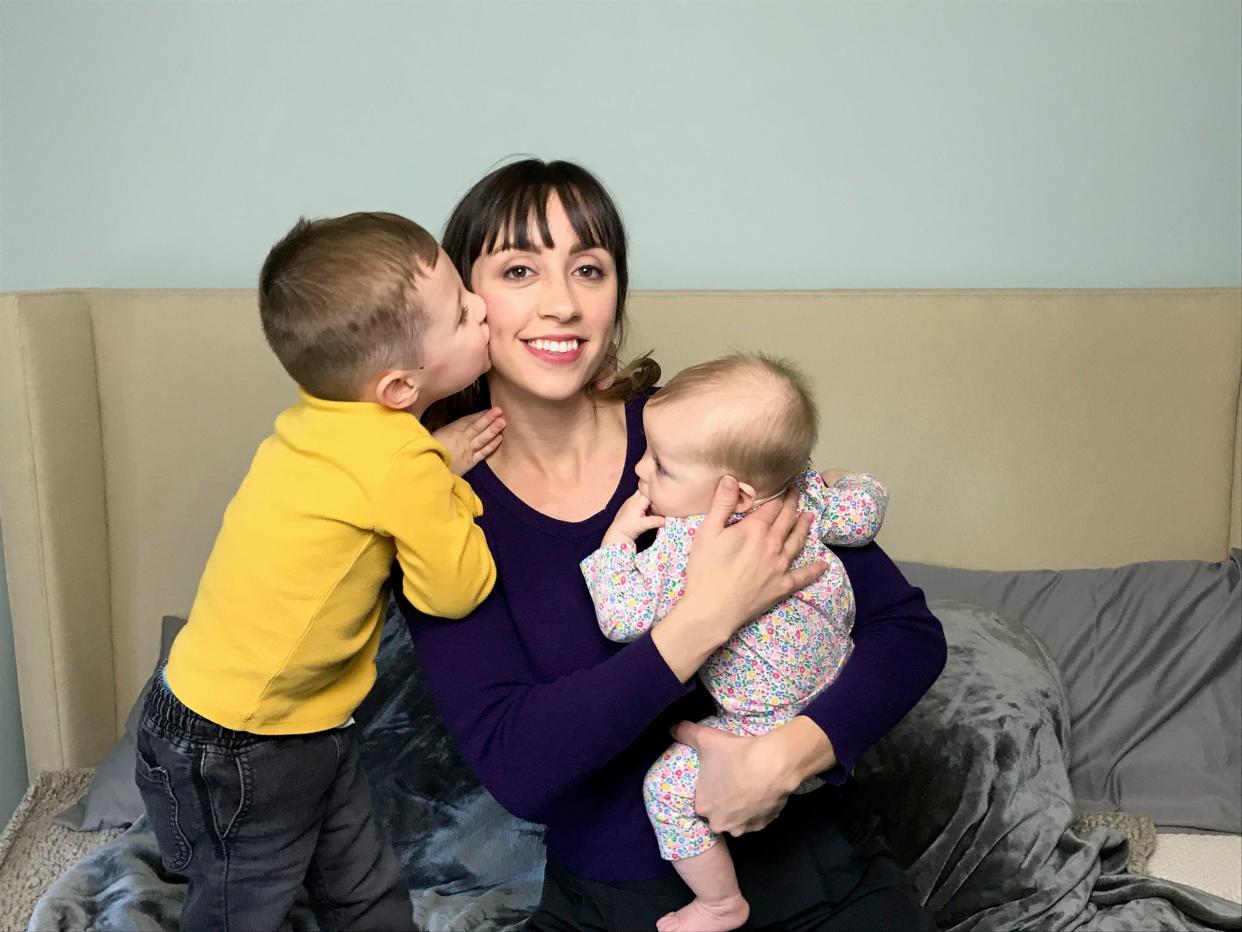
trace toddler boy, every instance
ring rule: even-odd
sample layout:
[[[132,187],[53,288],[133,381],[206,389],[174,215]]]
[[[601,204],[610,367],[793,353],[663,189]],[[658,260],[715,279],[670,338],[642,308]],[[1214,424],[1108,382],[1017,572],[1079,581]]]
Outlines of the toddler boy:
[[[261,322],[269,345],[300,389],[298,402],[280,414],[226,511],[187,623],[147,698],[137,741],[137,779],[166,868],[188,878],[182,929],[277,930],[304,883],[321,922],[329,929],[413,929],[411,906],[399,866],[375,819],[351,715],[372,686],[392,560],[400,561],[406,597],[424,613],[462,618],[488,596],[496,569],[475,519],[482,506],[465,481],[451,471],[449,453],[418,421],[428,405],[467,386],[489,368],[484,301],[466,289],[452,263],[425,229],[393,213],[357,213],[337,218],[299,222],[266,256],[258,291]]]

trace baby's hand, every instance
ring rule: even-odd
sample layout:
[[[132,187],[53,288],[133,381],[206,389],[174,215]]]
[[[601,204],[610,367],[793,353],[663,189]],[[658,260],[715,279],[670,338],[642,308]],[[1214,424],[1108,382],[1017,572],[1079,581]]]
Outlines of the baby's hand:
[[[628,543],[633,543],[637,537],[649,530],[664,526],[664,518],[649,513],[650,500],[640,492],[636,492],[622,505],[605,535],[602,542],[603,545]]]
[[[433,432],[432,437],[446,447],[450,455],[450,469],[455,474],[461,476],[495,451],[500,444],[505,423],[497,406],[486,411],[462,417]]]
[[[826,487],[833,487],[840,478],[850,474],[851,471],[842,469],[833,469],[819,473]]]

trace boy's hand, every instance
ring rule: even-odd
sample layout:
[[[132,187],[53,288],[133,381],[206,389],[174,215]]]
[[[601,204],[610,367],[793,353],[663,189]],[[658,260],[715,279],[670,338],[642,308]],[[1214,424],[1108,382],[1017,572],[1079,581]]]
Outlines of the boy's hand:
[[[500,445],[505,424],[500,407],[494,407],[486,411],[462,417],[433,432],[432,437],[446,447],[450,455],[450,470],[460,477],[490,455]]]
[[[637,492],[623,503],[603,539],[602,545],[632,543],[646,531],[664,526],[664,518],[649,513],[650,501],[641,492]]]

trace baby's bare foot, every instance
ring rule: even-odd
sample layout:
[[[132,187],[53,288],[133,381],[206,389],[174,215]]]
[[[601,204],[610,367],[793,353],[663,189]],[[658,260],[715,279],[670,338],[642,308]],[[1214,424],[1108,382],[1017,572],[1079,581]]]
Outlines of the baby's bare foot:
[[[745,898],[739,894],[724,900],[710,902],[697,898],[683,908],[665,915],[657,923],[657,932],[729,932],[745,923],[749,915],[749,906]]]

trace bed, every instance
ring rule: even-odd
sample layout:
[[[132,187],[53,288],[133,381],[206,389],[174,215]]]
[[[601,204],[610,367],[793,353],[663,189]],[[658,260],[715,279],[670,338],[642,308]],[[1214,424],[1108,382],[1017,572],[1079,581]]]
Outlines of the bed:
[[[1242,898],[1242,819],[1225,797],[1242,783],[1234,724],[1242,704],[1237,573],[1242,537],[1242,291],[1235,288],[1124,291],[640,292],[631,296],[631,350],[654,349],[666,373],[733,348],[758,348],[793,359],[814,378],[823,425],[817,463],[865,468],[883,477],[894,494],[880,543],[948,614],[963,619],[978,610],[1031,627],[1064,684],[1066,760],[1078,818],[1093,812],[1102,851],[1126,836],[1129,851],[1154,848],[1144,870],[1234,900]],[[225,505],[275,414],[295,398],[293,387],[263,344],[252,291],[69,290],[0,295],[0,505],[31,792],[0,843],[0,891],[23,889],[0,926],[22,926],[53,878],[92,849],[118,842],[119,827],[76,835],[51,824],[49,813],[90,783],[91,771],[114,753],[161,648],[161,619],[186,613]],[[1146,682],[1133,665],[1177,611],[1176,641],[1185,668]],[[437,899],[426,924],[450,929],[462,918]],[[1235,927],[1229,908],[1214,906],[1202,928]],[[1205,600],[1186,595],[1192,586],[1210,587],[1214,616],[1201,618]],[[1159,682],[1181,675],[1183,688],[1163,697]],[[969,916],[941,926],[971,928]],[[515,851],[531,839],[516,829]],[[880,776],[893,760],[875,760]]]

